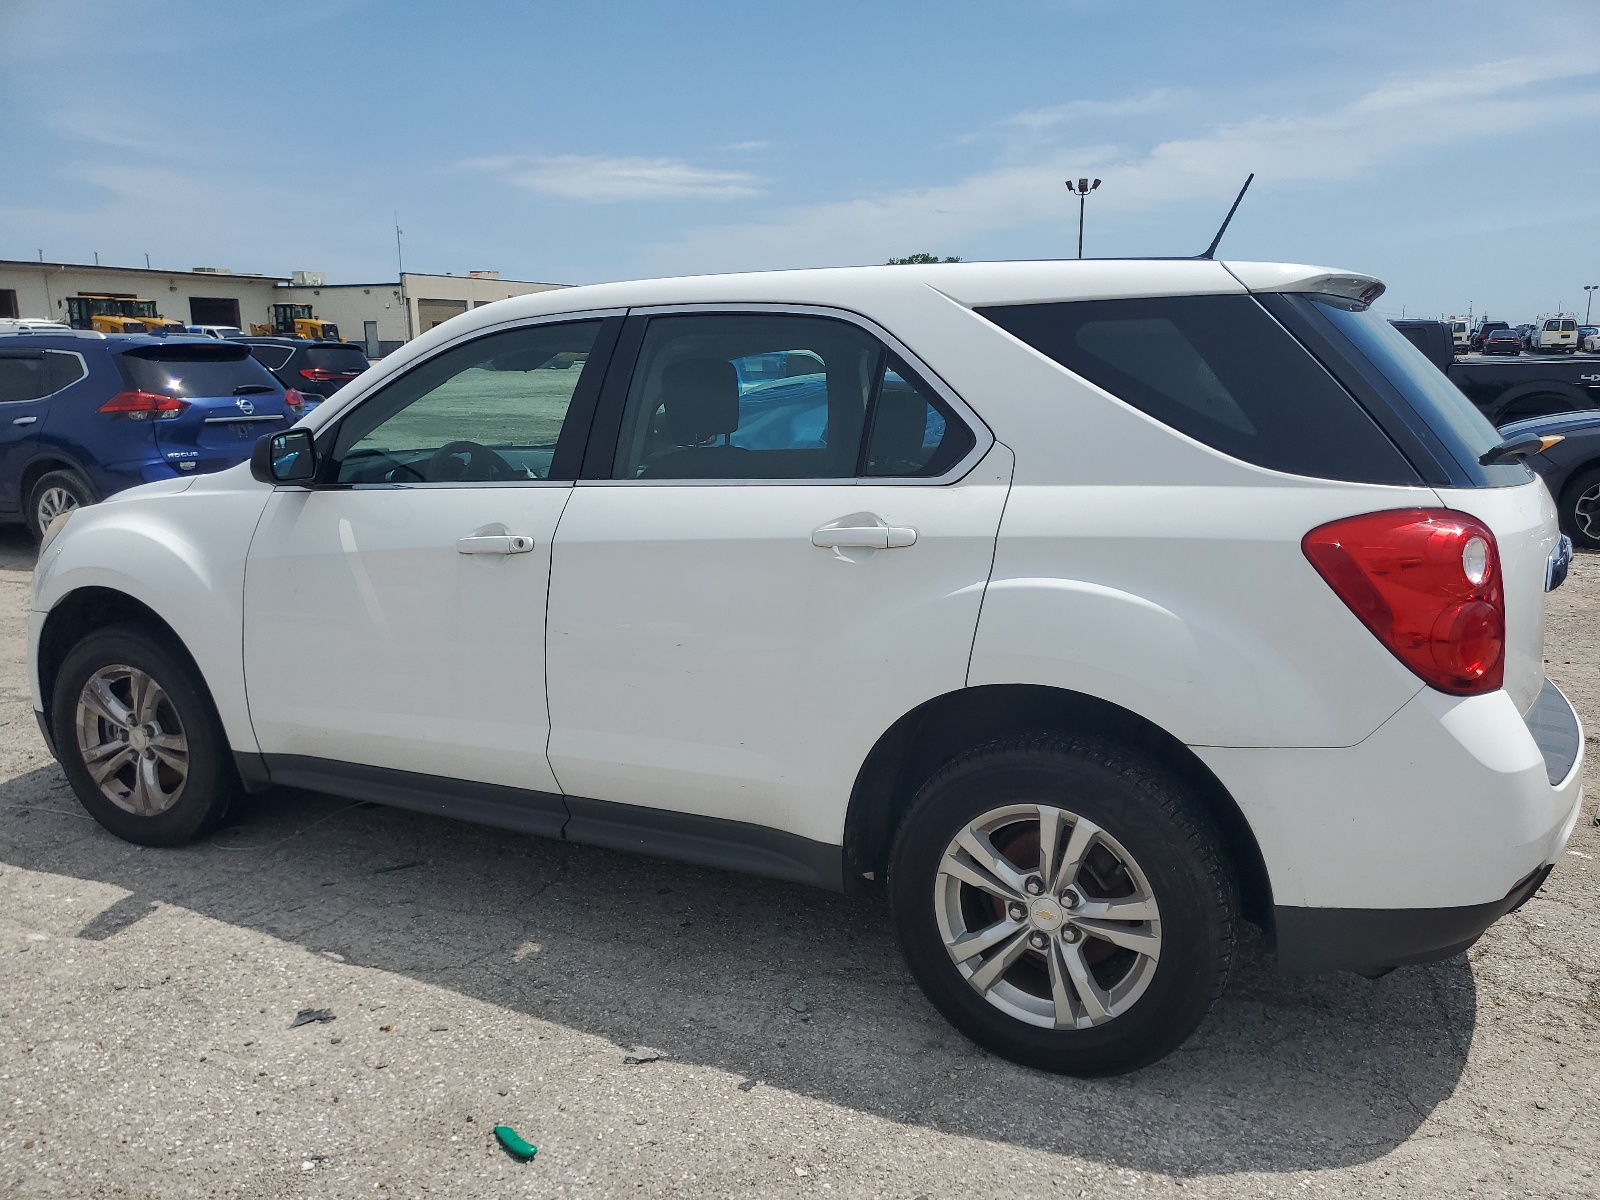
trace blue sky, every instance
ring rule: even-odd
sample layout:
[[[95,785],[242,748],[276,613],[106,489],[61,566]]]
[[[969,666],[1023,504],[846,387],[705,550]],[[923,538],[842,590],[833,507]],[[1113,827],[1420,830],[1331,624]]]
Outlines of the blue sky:
[[[1106,180],[1089,202],[1088,255],[1193,254],[1204,248],[1247,171],[1258,176],[1224,244],[1223,256],[1323,263],[1375,272],[1391,285],[1380,307],[1430,314],[1474,308],[1514,320],[1583,301],[1582,284],[1600,282],[1600,25],[1592,6],[1559,6],[1536,18],[1505,4],[1408,2],[1119,3],[1097,0],[966,3],[473,3],[275,0],[274,4],[0,1],[0,257],[102,262],[267,271],[325,270],[336,283],[393,277],[396,209],[409,270],[499,269],[506,277],[579,283],[647,275],[874,262],[920,250],[975,259],[1071,255],[1077,214],[1061,181],[1085,173]]]

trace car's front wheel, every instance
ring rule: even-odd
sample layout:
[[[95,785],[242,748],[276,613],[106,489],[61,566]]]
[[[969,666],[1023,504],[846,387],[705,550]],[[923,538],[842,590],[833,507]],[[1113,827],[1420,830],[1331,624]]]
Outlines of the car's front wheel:
[[[240,789],[226,739],[205,687],[185,655],[143,629],[121,626],[91,633],[67,654],[57,675],[52,697],[51,730],[58,760],[84,808],[107,829],[128,841],[154,846],[182,845],[206,833],[220,821]]]
[[[902,824],[891,856],[889,885],[902,949],[915,976],[937,1008],[971,1039],[1002,1056],[1033,1067],[1080,1076],[1113,1075],[1146,1066],[1179,1046],[1204,1018],[1221,990],[1233,952],[1237,905],[1215,832],[1180,782],[1135,751],[1101,739],[1040,734],[1015,737],[981,746],[950,762],[922,787]]]

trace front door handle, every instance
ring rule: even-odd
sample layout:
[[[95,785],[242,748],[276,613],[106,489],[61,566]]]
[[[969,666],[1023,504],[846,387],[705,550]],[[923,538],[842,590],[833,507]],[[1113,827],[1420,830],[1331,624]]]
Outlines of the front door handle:
[[[14,418],[12,424],[18,426],[25,426],[34,424],[38,420],[37,416],[30,415],[21,417]]]
[[[886,549],[910,547],[917,542],[917,530],[908,526],[892,526],[874,513],[857,513],[840,518],[813,531],[811,538],[812,544],[820,548],[851,548]]]
[[[465,536],[457,541],[456,548],[460,554],[487,554],[510,555],[530,552],[534,547],[534,538],[524,535],[502,534]]]

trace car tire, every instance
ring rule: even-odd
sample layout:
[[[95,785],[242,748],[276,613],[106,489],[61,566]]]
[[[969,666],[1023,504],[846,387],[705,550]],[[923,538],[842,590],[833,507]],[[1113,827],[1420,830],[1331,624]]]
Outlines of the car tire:
[[[1570,479],[1562,490],[1557,506],[1560,527],[1573,541],[1576,546],[1591,550],[1600,550],[1600,467],[1595,467],[1576,475]]]
[[[92,486],[81,474],[74,470],[64,469],[45,473],[33,485],[27,498],[26,520],[36,542],[41,541],[50,522],[62,512],[95,503],[96,499]]]
[[[1236,934],[1238,899],[1215,830],[1182,782],[1135,750],[1095,737],[1032,733],[994,741],[960,755],[925,782],[907,811],[891,853],[888,884],[899,941],[911,971],[935,1007],[974,1042],[1003,1057],[1034,1068],[1083,1077],[1121,1074],[1148,1065],[1178,1047],[1202,1021],[1220,994],[1231,962]],[[1119,902],[1139,919],[1100,917]],[[1050,864],[1040,864],[1039,846],[1054,844]],[[1041,865],[1056,868],[1055,880],[1042,880]]]
[[[177,846],[205,835],[222,820],[241,788],[224,732],[203,681],[185,653],[140,627],[114,626],[89,634],[68,652],[57,675],[52,694],[51,730],[56,756],[81,804],[102,826],[125,840],[147,846]]]

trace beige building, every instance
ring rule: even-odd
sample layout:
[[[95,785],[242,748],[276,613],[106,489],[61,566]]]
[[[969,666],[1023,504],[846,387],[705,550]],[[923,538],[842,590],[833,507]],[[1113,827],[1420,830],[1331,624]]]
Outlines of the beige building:
[[[359,284],[328,284],[321,273],[298,271],[288,276],[267,276],[207,267],[178,271],[0,259],[0,316],[44,318],[87,327],[86,298],[106,296],[154,301],[158,314],[187,324],[232,325],[248,331],[252,325],[275,325],[274,305],[310,305],[313,317],[334,322],[345,340],[362,344],[371,356],[380,357],[406,341],[457,314],[500,299],[556,288],[566,285],[500,279],[498,272],[477,271],[459,275],[432,275],[406,272],[395,281]]]

